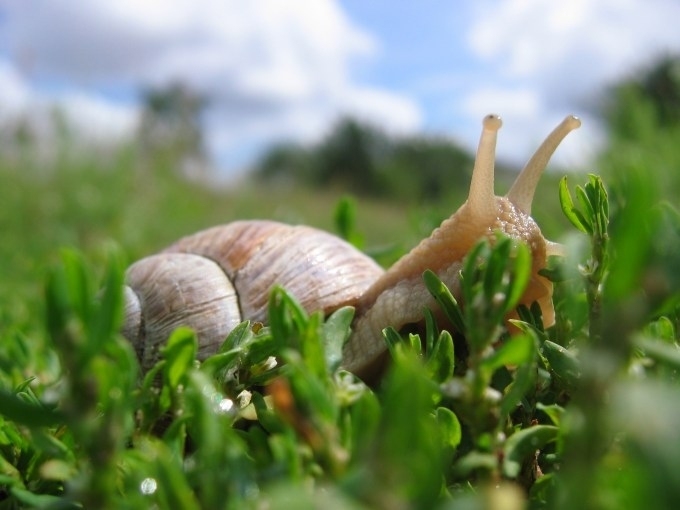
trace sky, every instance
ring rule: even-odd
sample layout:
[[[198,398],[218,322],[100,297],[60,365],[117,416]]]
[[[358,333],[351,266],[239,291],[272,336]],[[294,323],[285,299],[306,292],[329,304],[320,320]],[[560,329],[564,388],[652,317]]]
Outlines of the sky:
[[[283,141],[314,143],[326,135],[338,119],[348,114],[373,124],[396,136],[422,134],[447,137],[474,151],[478,139],[483,115],[499,113],[505,122],[498,139],[498,158],[518,165],[526,161],[543,137],[567,114],[577,114],[584,126],[566,140],[554,160],[556,164],[577,167],[588,165],[605,137],[596,119],[597,102],[614,81],[633,76],[659,56],[680,52],[680,3],[675,0],[571,0],[567,3],[544,0],[419,0],[251,0],[0,0],[0,127],[25,117],[46,132],[50,110],[57,104],[76,133],[97,143],[132,137],[140,115],[140,90],[181,82],[210,99],[202,120],[208,151],[224,176],[234,176],[250,166],[268,145]]]

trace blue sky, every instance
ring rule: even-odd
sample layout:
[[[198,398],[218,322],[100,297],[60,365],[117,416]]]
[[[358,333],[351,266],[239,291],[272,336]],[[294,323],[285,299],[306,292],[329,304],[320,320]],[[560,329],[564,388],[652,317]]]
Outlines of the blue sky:
[[[48,110],[59,104],[75,131],[99,144],[131,137],[139,117],[138,90],[181,80],[212,99],[204,119],[208,147],[224,175],[238,175],[268,144],[285,139],[308,143],[320,140],[337,118],[350,113],[398,135],[425,133],[449,137],[473,150],[484,114],[495,111],[505,119],[497,151],[503,159],[521,164],[550,129],[569,112],[582,116],[585,126],[566,141],[556,157],[558,165],[585,166],[604,136],[591,112],[607,84],[624,77],[664,52],[680,52],[680,3],[675,0],[574,0],[567,2],[532,0],[419,1],[385,0],[144,0],[0,0],[0,128],[27,117],[45,137],[49,137]]]

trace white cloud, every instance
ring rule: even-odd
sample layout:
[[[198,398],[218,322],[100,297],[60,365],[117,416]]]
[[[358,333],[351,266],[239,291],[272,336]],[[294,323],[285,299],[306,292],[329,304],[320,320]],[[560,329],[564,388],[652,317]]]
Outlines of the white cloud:
[[[92,93],[87,93],[74,89],[57,94],[45,94],[33,89],[27,79],[21,75],[15,67],[0,58],[0,123],[8,124],[26,121],[38,132],[49,131],[49,118],[55,109],[59,110],[72,129],[86,141],[105,142],[112,138],[119,139],[130,135],[136,124],[136,108],[132,106],[123,106],[117,105]]]
[[[368,88],[356,88],[342,100],[346,110],[355,117],[368,122],[376,122],[383,126],[389,134],[402,134],[411,132],[413,128],[421,123],[421,113],[414,103],[395,93],[388,93]]]
[[[7,63],[0,60],[0,121],[7,121],[19,115],[29,102],[29,93],[27,85],[21,77],[15,68],[14,68]]]
[[[498,151],[501,156],[515,160],[527,159],[533,148],[565,114],[574,113],[584,118],[583,128],[565,141],[554,159],[558,164],[585,165],[603,143],[604,135],[592,114],[595,99],[605,88],[640,66],[653,62],[653,58],[668,51],[680,51],[680,33],[677,29],[677,21],[680,17],[680,3],[673,0],[573,0],[569,2],[547,2],[540,0],[481,0],[471,11],[472,21],[467,37],[468,50],[480,64],[479,83],[494,83],[493,88],[468,89],[463,94],[457,108],[467,119],[468,124],[475,123],[492,108],[505,117],[507,126],[499,135]],[[469,145],[476,139],[471,135],[465,135]]]
[[[207,139],[217,156],[228,161],[230,151],[243,151],[245,146],[255,147],[278,138],[309,139],[319,135],[331,120],[346,112],[405,131],[417,129],[421,122],[418,106],[406,97],[378,88],[357,84],[351,72],[356,62],[376,57],[379,47],[373,37],[353,24],[334,0],[305,0],[242,2],[235,0],[118,0],[63,0],[41,3],[39,8],[32,2],[9,3],[4,21],[0,21],[6,43],[16,62],[22,61],[26,75],[84,91],[106,87],[120,90],[163,85],[176,81],[184,82],[209,99],[210,110],[207,114]],[[92,114],[94,102],[82,111]]]
[[[80,92],[73,92],[59,97],[59,107],[70,127],[84,142],[92,142],[98,145],[104,145],[131,138],[138,123],[138,110],[132,106],[120,106],[92,95]]]
[[[128,139],[132,136],[137,125],[137,109],[133,106],[116,105],[95,95],[71,90],[57,96],[45,95],[32,89],[29,83],[11,66],[0,60],[0,138],[5,144],[3,148],[6,157],[11,157],[15,149],[14,138],[17,129],[28,128],[29,132],[41,141],[36,147],[36,156],[49,158],[54,152],[51,142],[58,137],[57,126],[54,121],[55,113],[59,113],[74,136],[74,141],[81,145],[92,145],[102,148],[110,147],[114,143]]]
[[[474,54],[498,65],[501,74],[509,78],[536,78],[555,85],[554,73],[558,73],[562,79],[567,78],[565,86],[577,86],[579,82],[588,84],[615,78],[622,72],[643,63],[651,54],[680,46],[680,36],[676,21],[680,15],[680,4],[672,0],[573,0],[569,2],[547,2],[540,0],[509,0],[501,2],[496,0],[479,2],[475,22],[469,33],[468,43]]]
[[[464,109],[471,117],[480,119],[489,112],[501,112],[505,115],[525,115],[534,116],[539,113],[540,107],[540,98],[534,89],[528,88],[519,88],[515,89],[494,87],[484,87],[476,90],[469,93],[466,98]]]

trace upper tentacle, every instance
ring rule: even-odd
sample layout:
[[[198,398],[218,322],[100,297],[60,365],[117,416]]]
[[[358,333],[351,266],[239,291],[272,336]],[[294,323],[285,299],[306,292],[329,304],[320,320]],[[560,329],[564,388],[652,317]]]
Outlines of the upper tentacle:
[[[534,194],[542,173],[546,167],[550,158],[556,149],[569,132],[577,128],[582,124],[576,116],[570,115],[565,118],[547,137],[534,154],[520,173],[506,196],[512,202],[524,212],[530,214]]]
[[[478,147],[477,154],[474,166],[467,204],[473,217],[482,223],[490,223],[494,220],[496,213],[494,186],[494,171],[497,134],[502,125],[500,117],[496,115],[487,115],[483,122],[483,128]]]

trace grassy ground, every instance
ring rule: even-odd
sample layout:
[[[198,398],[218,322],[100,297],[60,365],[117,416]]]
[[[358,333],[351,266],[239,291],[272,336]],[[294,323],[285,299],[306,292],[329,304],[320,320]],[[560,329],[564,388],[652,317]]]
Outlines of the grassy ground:
[[[246,183],[237,187],[203,185],[182,180],[158,162],[143,164],[131,152],[105,156],[65,157],[54,165],[41,165],[27,161],[0,161],[0,229],[3,241],[0,247],[2,297],[7,297],[28,285],[32,294],[41,285],[40,272],[57,258],[60,247],[73,246],[97,260],[110,243],[116,243],[133,260],[157,250],[182,236],[207,227],[237,219],[268,218],[290,223],[302,223],[334,231],[334,208],[344,194],[331,190],[314,190]],[[370,252],[387,254],[383,260],[386,264],[425,236],[464,201],[466,189],[440,203],[403,205],[385,200],[355,199],[358,229]],[[567,224],[559,213],[556,190],[556,176],[548,175],[540,190],[553,190],[537,200],[535,215],[547,237],[557,238]]]

